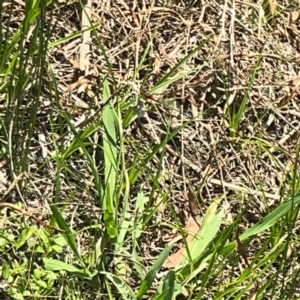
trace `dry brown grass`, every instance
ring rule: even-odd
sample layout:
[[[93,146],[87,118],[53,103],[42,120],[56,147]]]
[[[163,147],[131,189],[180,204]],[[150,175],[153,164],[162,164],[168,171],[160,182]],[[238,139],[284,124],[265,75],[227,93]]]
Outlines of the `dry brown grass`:
[[[231,223],[246,201],[249,205],[243,221],[246,228],[261,219],[266,212],[277,204],[280,197],[288,192],[290,185],[289,173],[295,164],[296,150],[298,144],[300,120],[298,84],[300,55],[299,36],[299,4],[295,2],[280,2],[271,14],[269,7],[245,1],[190,1],[190,5],[185,1],[105,1],[100,4],[93,3],[92,19],[101,23],[100,36],[113,70],[115,80],[121,84],[133,81],[141,95],[141,90],[149,91],[164,75],[190,52],[210,37],[209,41],[181,67],[182,71],[207,62],[207,67],[186,77],[169,88],[159,91],[160,99],[173,99],[181,112],[191,111],[194,116],[200,116],[200,120],[185,128],[176,142],[168,145],[161,177],[159,181],[161,193],[167,192],[173,186],[169,199],[185,224],[186,220],[185,214],[189,209],[184,196],[187,190],[186,183],[191,182],[195,193],[201,200],[202,213],[211,200],[220,197],[226,200],[226,222]],[[152,110],[149,114],[152,125],[134,123],[127,138],[142,141],[145,150],[163,137],[161,116]],[[161,235],[166,235],[165,226],[158,226],[150,233],[142,248],[146,256],[155,257],[163,245]],[[95,44],[91,43],[90,73],[102,78],[109,73],[104,56]],[[65,45],[61,50],[67,62],[77,55],[80,44],[80,39],[77,44]],[[160,163],[153,159],[141,182],[146,182],[146,190],[151,190],[152,170]],[[246,103],[237,132],[232,131],[234,111],[239,111],[244,99]],[[58,63],[57,73],[61,69],[65,78],[60,81],[66,88],[75,81]],[[148,43],[152,38],[151,48],[140,70],[136,71]],[[167,208],[159,210],[165,220],[172,218]],[[168,231],[169,238],[163,238],[167,243],[175,234]],[[129,142],[127,152],[134,152]],[[143,81],[148,71],[149,76]]]
[[[248,207],[243,219],[243,226],[248,227],[260,220],[291,188],[291,171],[296,163],[300,124],[299,94],[300,72],[300,32],[299,1],[265,1],[265,5],[247,1],[128,1],[116,0],[112,1],[92,1],[91,20],[101,25],[96,30],[105,52],[100,49],[94,36],[88,43],[89,54],[88,69],[79,70],[84,56],[80,36],[49,50],[48,57],[58,83],[58,87],[63,106],[67,108],[76,124],[93,115],[102,105],[99,93],[103,79],[108,75],[112,87],[131,85],[140,99],[149,101],[145,96],[158,81],[190,52],[203,42],[203,47],[181,66],[180,73],[206,63],[205,67],[185,77],[168,88],[159,90],[154,96],[161,101],[171,99],[180,113],[175,116],[162,106],[147,103],[149,119],[134,121],[125,134],[127,159],[132,161],[138,144],[143,143],[138,155],[142,161],[148,150],[160,143],[166,132],[165,120],[171,117],[173,129],[187,119],[185,113],[190,112],[197,120],[184,128],[178,137],[168,144],[163,159],[157,156],[149,163],[141,177],[132,189],[133,199],[141,184],[158,204],[159,196],[154,194],[154,179],[158,165],[162,165],[161,176],[155,181],[157,195],[169,193],[169,200],[184,225],[187,221],[190,208],[187,202],[188,182],[201,205],[201,215],[214,198],[224,199],[226,210],[225,224],[230,224],[247,202]],[[76,161],[72,167],[79,178],[64,178],[65,189],[61,191],[62,202],[72,194],[79,201],[70,204],[65,211],[66,216],[77,226],[88,223],[87,219],[98,219],[98,209],[94,197],[96,193],[90,185],[92,174],[85,174],[86,167],[84,162]],[[53,41],[81,29],[81,10],[78,3],[64,4],[55,17],[56,27],[52,37]],[[145,234],[141,247],[144,256],[152,260],[177,233],[162,225]],[[48,163],[37,172],[36,155],[41,156],[39,147],[32,148],[30,169],[35,171],[34,185],[48,194],[54,193],[52,168]],[[42,126],[39,118],[36,131],[43,126],[47,151],[53,150],[48,120]],[[157,222],[174,221],[167,206],[160,208],[157,214]],[[149,42],[150,49],[140,69],[138,67]],[[82,248],[87,247],[88,239],[82,238]],[[45,97],[42,102],[47,108],[49,104]],[[241,109],[240,120],[234,115]],[[81,210],[82,200],[88,205]],[[107,58],[113,68],[108,69]]]

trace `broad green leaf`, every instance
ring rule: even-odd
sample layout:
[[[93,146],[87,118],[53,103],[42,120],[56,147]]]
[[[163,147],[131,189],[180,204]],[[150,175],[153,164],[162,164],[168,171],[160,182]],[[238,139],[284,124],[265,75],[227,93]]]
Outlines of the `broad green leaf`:
[[[11,272],[11,267],[10,262],[4,262],[2,266],[2,270],[1,270],[3,278],[8,279]]]
[[[133,247],[132,253],[131,256],[132,254],[132,259],[134,267],[138,273],[141,279],[144,279],[145,275],[144,274],[143,266],[138,255],[137,250],[136,252],[136,247]]]
[[[58,253],[59,253],[63,252],[63,248],[58,245],[55,245],[55,244],[51,246],[51,249]]]
[[[143,231],[143,216],[146,204],[149,202],[149,197],[145,196],[143,192],[140,192],[137,197],[137,199],[135,209],[136,221],[134,227],[133,233],[132,234],[134,243],[135,242],[137,242]]]
[[[53,271],[61,271],[63,270],[69,273],[76,275],[76,276],[81,278],[92,279],[92,277],[90,273],[86,270],[84,269],[80,269],[71,264],[66,263],[59,260],[53,259],[44,258],[43,260],[45,265],[45,269]]]
[[[37,232],[38,237],[42,240],[45,247],[48,248],[50,245],[49,239],[47,235],[43,229],[39,228]]]
[[[40,246],[38,246],[35,248],[35,252],[38,253],[45,253],[44,249]]]
[[[0,247],[4,247],[6,245],[11,242],[9,238],[10,237],[8,237],[5,235],[0,234]]]
[[[218,214],[216,214],[218,206],[220,201],[213,201],[213,202],[208,209],[204,217],[202,225],[199,231],[195,236],[190,245],[189,250],[192,261],[196,260],[203,252],[209,244],[214,238],[218,231],[221,225],[223,216],[224,215],[224,211],[222,208]],[[183,265],[188,261],[184,260]],[[189,256],[185,255],[186,259]]]
[[[79,272],[77,273],[83,272],[83,270],[76,267],[71,264],[66,263],[59,260],[53,259],[44,258],[43,260],[45,265],[45,268],[48,270],[57,271],[64,270],[68,272]]]
[[[118,122],[115,111],[111,103],[106,103],[103,109],[103,144],[105,167],[104,174],[105,172],[105,197],[103,205],[103,209],[106,211],[104,217],[107,227],[107,231],[110,237],[114,237],[117,236],[117,228],[115,223],[117,214],[116,192],[117,172],[117,134]],[[104,103],[109,100],[111,95],[109,85],[106,79],[103,83],[103,99]]]
[[[207,247],[211,242],[217,233],[219,229],[223,218],[224,212],[222,209],[211,221],[211,222],[206,225],[197,235],[199,239],[193,241],[190,251],[190,256],[193,261],[189,261],[189,257],[186,253],[185,258],[186,258],[178,268],[179,269],[181,268],[180,274],[182,279],[188,282],[198,274],[205,268],[207,267],[207,262],[208,258],[203,260],[198,266],[198,261],[201,256]],[[197,265],[196,270],[193,266]]]
[[[224,214],[224,210],[222,209],[216,214],[219,204],[221,200],[215,200],[210,206],[207,211],[204,217],[202,226],[199,231],[195,236],[187,250],[189,252],[185,254],[185,258],[181,264],[177,269],[181,269],[180,272],[180,276],[181,280],[189,281],[202,271],[207,266],[206,259],[199,264],[198,260],[201,256],[208,246],[212,241],[220,228]]]
[[[64,247],[68,245],[67,241],[66,240],[63,236],[60,236],[56,238],[53,240],[54,243],[61,247]]]
[[[194,260],[198,257],[199,257],[209,244],[214,238],[220,228],[223,218],[224,214],[224,210],[222,208],[219,213],[208,223],[201,227],[201,232],[200,230],[199,238],[194,240],[191,246],[191,251],[192,259]]]

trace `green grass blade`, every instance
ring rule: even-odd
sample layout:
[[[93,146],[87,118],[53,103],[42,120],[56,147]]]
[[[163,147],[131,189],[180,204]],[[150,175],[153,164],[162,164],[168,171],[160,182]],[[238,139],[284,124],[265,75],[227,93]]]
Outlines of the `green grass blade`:
[[[74,234],[71,230],[67,223],[64,219],[55,205],[51,205],[51,210],[56,221],[60,229],[63,229],[65,232],[63,235],[69,246],[78,259],[82,265],[83,266],[85,266],[85,264],[80,253],[78,249],[77,244],[73,235]]]
[[[92,172],[94,181],[99,194],[99,202],[102,203],[103,197],[103,189],[100,177],[96,166],[95,165],[93,160],[86,148],[80,136],[68,115],[62,106],[60,101],[60,97],[58,93],[58,89],[56,83],[56,79],[51,69],[50,72],[51,78],[51,82],[53,86],[52,90],[56,91],[55,92],[55,96],[56,104],[60,110],[60,113],[64,120],[68,125],[70,127],[71,131],[74,135],[75,139],[80,146],[80,148],[88,162]]]
[[[67,272],[77,276],[77,277],[85,279],[92,279],[92,275],[85,269],[80,269],[71,264],[66,263],[59,260],[53,259],[44,258],[43,260],[45,265],[45,267],[47,270],[58,271],[63,271],[61,270],[67,271]]]
[[[166,86],[166,82],[167,82],[171,83],[176,81],[174,80],[169,81],[171,76],[174,75],[177,70],[183,65],[196,53],[207,43],[210,41],[211,37],[209,37],[206,39],[198,46],[193,50],[191,51],[182,59],[164,76],[156,83],[155,87],[151,89],[150,93],[155,93],[157,90],[163,86]],[[205,65],[203,65],[199,67],[201,68]]]
[[[172,246],[167,246],[159,256],[156,261],[151,268],[144,279],[141,284],[137,295],[137,299],[141,299],[146,293],[150,288],[152,284],[155,279],[157,274],[161,268],[163,264],[167,258],[172,248]]]
[[[297,193],[296,195],[289,200],[280,204],[277,208],[270,213],[260,221],[243,233],[240,237],[241,240],[244,240],[265,230],[268,229],[277,223],[280,219],[291,211],[292,207],[296,206],[300,204],[300,193]]]
[[[103,208],[105,211],[105,220],[107,223],[108,230],[108,234],[112,237],[117,236],[117,226],[116,222],[118,206],[116,194],[117,175],[117,134],[118,122],[115,111],[111,104],[109,103],[103,108],[103,144],[105,167],[105,199],[103,204]],[[104,103],[109,99],[111,95],[109,86],[106,80],[103,83],[103,99]]]
[[[242,242],[252,236],[256,235],[270,228],[276,224],[281,218],[290,212],[293,206],[295,206],[300,205],[300,193],[297,193],[296,195],[287,201],[282,203],[274,210],[265,217],[263,219],[247,230],[239,237]],[[231,251],[235,248],[236,242],[234,242],[222,248],[221,253],[223,254],[227,253]]]
[[[161,299],[162,300],[172,300],[174,295],[175,287],[175,272],[171,270],[168,273],[164,280],[163,285],[163,293],[165,292],[165,294],[162,294],[158,295],[155,299],[157,300]]]

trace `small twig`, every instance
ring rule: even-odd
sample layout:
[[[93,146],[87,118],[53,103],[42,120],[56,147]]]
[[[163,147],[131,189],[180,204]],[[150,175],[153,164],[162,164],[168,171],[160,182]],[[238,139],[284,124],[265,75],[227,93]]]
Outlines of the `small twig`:
[[[233,7],[234,8],[230,9],[231,13],[231,20],[229,28],[229,33],[230,39],[229,43],[230,47],[230,51],[229,53],[231,66],[234,67],[234,61],[233,54],[235,49],[234,45],[235,47],[235,24],[235,3],[233,0]]]
[[[231,190],[245,193],[246,194],[250,194],[252,195],[264,197],[276,200],[280,200],[280,195],[270,194],[272,193],[266,193],[248,188],[247,187],[243,187],[233,184],[222,181],[218,179],[208,178],[206,183],[216,184],[214,185],[222,186]],[[183,156],[181,156],[168,145],[166,147],[168,151],[172,153],[174,155],[181,158],[184,164],[185,164],[192,169],[201,175],[202,173],[202,169]]]
[[[93,114],[86,119],[74,125],[74,128],[81,128],[92,123],[97,116],[101,113],[104,107],[106,107],[106,105],[111,104],[111,100],[121,91],[121,88],[119,88],[100,106],[95,110]],[[72,130],[68,129],[67,131],[60,136],[55,140],[55,143],[59,142],[65,138],[68,134],[72,133]],[[44,144],[44,146],[52,145],[54,143],[52,140],[51,142]],[[40,144],[39,146],[34,147],[30,148],[35,150],[41,148]]]
[[[254,190],[246,187],[242,187],[237,185],[225,182],[218,179],[215,179],[211,178],[213,179],[208,179],[208,182],[214,184],[221,186],[223,186],[231,190],[245,193],[246,194],[250,194],[252,195],[264,197],[276,200],[278,200],[281,198],[280,195],[277,195],[269,193],[264,193],[260,191]]]
[[[83,32],[83,37],[82,44],[80,50],[80,67],[81,71],[85,71],[85,76],[87,76],[89,72],[89,59],[90,47],[89,42],[91,39],[90,32],[91,31],[87,30]],[[83,30],[87,29],[90,24],[91,16],[91,11],[92,1],[90,0],[85,0],[83,1],[82,16],[82,30]]]
[[[0,207],[3,207],[10,208],[21,213],[22,214],[28,216],[28,217],[33,219],[39,225],[43,227],[48,227],[46,228],[52,229],[59,232],[65,232],[65,231],[61,229],[51,225],[49,225],[43,222],[43,221],[36,217],[31,213],[21,208],[16,205],[9,203],[5,202],[1,202],[3,203],[0,203]]]
[[[190,182],[190,180],[187,181],[188,189],[188,194],[187,198],[189,205],[190,213],[192,217],[198,226],[200,227],[199,213],[200,213],[197,201],[195,198],[192,186]]]
[[[251,270],[251,267],[248,260],[244,246],[239,237],[239,230],[240,232],[239,228],[240,229],[238,226],[237,230],[236,235],[235,239],[236,238],[238,252],[240,253],[244,260],[248,268]]]
[[[0,203],[5,201],[5,200],[11,191],[17,184],[25,175],[25,173],[22,173],[18,175],[14,180],[10,186],[5,192],[3,196],[1,197],[0,202]]]
[[[6,202],[4,202],[10,193],[21,179],[26,175],[25,171],[24,173],[19,174],[12,183],[1,198],[0,201],[0,208],[10,208],[21,213],[22,214],[27,216],[32,219],[41,226],[49,228],[59,232],[64,232],[64,230],[58,228],[47,224],[45,223],[41,220],[36,217],[32,214],[25,210],[21,208],[16,205]]]
[[[300,61],[300,57],[299,56],[295,57],[288,57],[280,56],[276,54],[266,53],[234,53],[233,56],[235,58],[253,58],[260,57],[265,58],[276,59],[284,61],[293,62],[298,62]],[[230,54],[219,57],[220,60],[224,60],[228,58],[230,58]]]

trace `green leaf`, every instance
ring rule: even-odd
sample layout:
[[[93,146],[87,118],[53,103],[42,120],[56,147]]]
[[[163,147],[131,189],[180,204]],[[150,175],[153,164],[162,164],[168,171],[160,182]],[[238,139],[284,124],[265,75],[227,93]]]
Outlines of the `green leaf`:
[[[159,256],[156,261],[151,268],[145,278],[142,282],[139,289],[137,296],[137,299],[140,299],[150,288],[157,274],[161,268],[163,264],[167,258],[172,248],[172,246],[167,246]]]
[[[168,290],[164,290],[163,292],[153,298],[153,300],[162,300],[169,299],[168,296]]]
[[[80,253],[77,247],[77,244],[74,237],[72,232],[70,228],[64,219],[55,205],[51,205],[51,209],[54,217],[59,227],[65,231],[65,233],[63,233],[63,236],[75,255],[76,255],[83,267],[85,267],[85,265]]]
[[[8,237],[4,235],[0,234],[0,247],[2,247],[8,244],[9,242],[10,244],[10,241]]]
[[[300,195],[299,193],[294,196],[294,197],[287,201],[282,203],[274,210],[265,217],[259,222],[257,223],[246,231],[240,236],[241,241],[246,239],[263,231],[271,227],[279,221],[279,219],[291,211],[292,207],[297,207],[300,203]]]
[[[284,216],[292,210],[292,207],[297,207],[300,203],[300,194],[299,192],[293,197],[287,201],[282,203],[275,209],[260,221],[253,226],[247,230],[239,237],[241,241],[243,241],[250,237],[258,234],[270,228],[274,225]],[[222,248],[221,253],[222,255],[231,251],[235,248],[236,242],[234,242]]]
[[[2,267],[2,275],[4,279],[8,279],[11,272],[11,267],[9,262],[4,262],[4,263]]]
[[[176,282],[176,274],[172,269],[167,275],[164,280],[160,285],[157,293],[153,300],[170,300],[177,299],[176,296],[183,293],[183,287]]]
[[[199,231],[194,238],[187,250],[189,253],[184,255],[185,258],[181,264],[177,269],[181,269],[180,272],[180,277],[187,282],[189,281],[202,271],[207,265],[206,261],[199,261],[202,255],[214,238],[220,228],[224,214],[224,209],[221,210],[216,214],[217,209],[219,204],[219,200],[212,203],[208,209],[204,217],[202,226]]]
[[[173,298],[175,287],[175,272],[171,270],[171,272],[170,270],[165,278],[163,285],[163,292],[167,292],[166,293],[164,296],[164,298],[159,297],[157,300],[159,299],[164,300],[172,300]]]
[[[74,275],[75,275],[80,278],[88,279],[92,279],[92,275],[86,270],[84,269],[80,269],[71,264],[66,263],[55,259],[51,259],[45,258],[43,260],[45,265],[45,269],[53,271],[61,271],[63,270]]]
[[[189,248],[191,259],[194,263],[200,256],[209,244],[214,238],[218,231],[221,225],[224,214],[223,208],[217,215],[216,212],[218,203],[213,202],[207,211],[203,220],[203,223],[199,231],[194,238]],[[184,265],[188,260],[184,260],[181,265]],[[187,255],[184,256],[187,257]]]
[[[55,243],[55,244],[61,247],[64,247],[68,245],[67,242],[63,236],[60,236],[56,238],[52,241]]]
[[[105,199],[103,203],[103,208],[106,212],[104,217],[107,227],[107,232],[109,236],[113,238],[118,235],[116,223],[117,209],[116,193],[117,171],[117,134],[118,122],[115,111],[111,103],[107,103],[103,109],[103,125],[104,129],[103,136],[103,144],[105,167]],[[106,79],[103,83],[103,98],[104,102],[109,100],[111,95],[109,85]]]
[[[45,253],[44,249],[40,246],[38,246],[35,248],[35,252],[38,253]]]
[[[207,65],[205,64],[201,65],[196,68],[189,70],[185,72],[180,73],[177,75],[169,78],[165,78],[165,81],[161,81],[155,85],[156,86],[149,91],[152,93],[159,92],[160,90],[160,89],[169,87],[171,84],[176,82],[190,74],[195,72],[196,71],[201,69]]]
[[[67,43],[69,41],[73,40],[77,37],[81,37],[84,32],[90,31],[96,29],[101,25],[99,24],[94,24],[96,25],[91,25],[91,26],[83,30],[72,33],[62,38],[58,39],[55,40],[55,41],[48,44],[48,49],[50,49],[57,46]]]
[[[149,202],[149,197],[145,196],[143,192],[139,192],[136,203],[135,210],[135,215],[137,216],[136,221],[136,223],[134,227],[133,236],[133,240],[134,242],[138,240],[141,235],[143,231],[143,216],[146,204]]]
[[[68,148],[64,153],[63,155],[63,159],[66,159],[72,154],[79,149],[81,149],[82,145],[85,147],[92,145],[94,145],[90,142],[86,142],[85,140],[89,138],[93,133],[98,131],[101,126],[100,122],[95,124],[93,124],[86,128],[83,133],[82,132],[78,139],[74,139]]]
[[[63,248],[58,245],[53,245],[52,244],[51,249],[58,253],[62,253],[63,252]]]
[[[79,272],[77,273],[83,272],[82,269],[80,269],[70,264],[63,262],[59,260],[53,259],[44,258],[43,260],[45,265],[45,268],[48,270],[55,271],[59,271],[64,270],[68,272]]]
[[[186,72],[182,74],[176,76],[172,78],[171,77],[178,69],[206,44],[211,38],[212,37],[208,37],[207,39],[202,42],[202,43],[189,53],[174,66],[171,70],[171,71],[166,74],[155,86],[155,87],[150,90],[151,93],[154,93],[160,89],[160,88],[169,86],[172,83],[177,81],[183,77],[198,69],[199,69],[203,68],[206,64],[199,66],[192,70]]]
[[[114,286],[119,292],[121,296],[122,294],[122,299],[127,300],[135,300],[136,298],[136,297],[132,289],[126,283],[121,280],[122,277],[120,278],[117,276],[107,272],[102,272],[99,274],[104,275],[105,275],[105,279],[106,281],[108,280],[110,281],[109,286],[115,285]],[[130,298],[126,295],[130,294]],[[109,298],[112,299],[116,299],[114,298]]]
[[[28,228],[24,229],[18,239],[15,244],[16,249],[18,249],[24,245],[27,241],[38,229],[36,226],[31,226]]]
[[[44,246],[48,248],[50,244],[49,239],[44,230],[40,228],[39,230],[38,228],[37,234],[39,238],[43,241]]]

